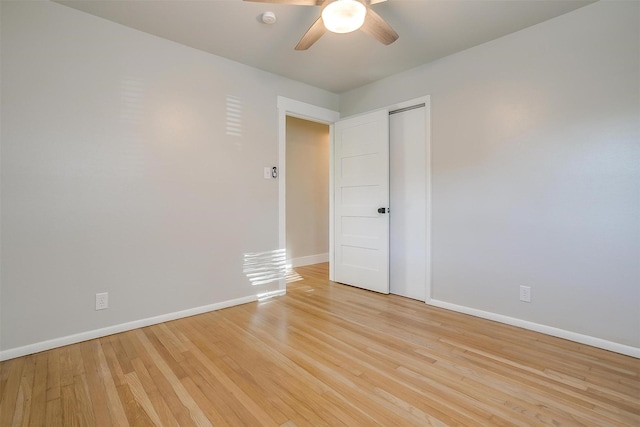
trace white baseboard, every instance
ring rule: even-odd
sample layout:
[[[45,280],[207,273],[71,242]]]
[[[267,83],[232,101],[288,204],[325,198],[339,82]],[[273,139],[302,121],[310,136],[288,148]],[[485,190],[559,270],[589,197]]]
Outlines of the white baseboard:
[[[58,338],[11,349],[0,351],[0,361],[7,360],[59,347],[156,324],[256,301],[258,297],[253,295],[245,297],[148,318]],[[640,348],[630,346],[565,330],[498,314],[458,305],[434,299],[430,299],[427,304],[446,309],[538,332],[626,355],[640,359]],[[269,295],[273,296],[285,294],[287,290],[281,290]],[[326,261],[321,260],[304,264],[293,265],[295,266],[309,265]],[[319,257],[325,254],[308,257],[298,258],[291,261],[310,258]]]
[[[290,259],[291,260],[287,260],[287,265],[291,265],[292,268],[327,262],[329,261],[329,254],[324,252],[323,254],[319,254]]]
[[[0,351],[0,361],[6,360],[76,343],[106,336],[169,321],[230,307],[251,302],[258,300],[257,295],[253,295],[245,297],[221,302],[193,308],[116,325],[53,339],[11,349]],[[279,290],[269,294],[270,297],[286,293],[286,290]]]
[[[441,301],[440,300],[430,299],[427,304],[446,309],[502,323],[542,333],[576,342],[611,351],[640,359],[640,348],[635,347],[569,331],[507,316]]]

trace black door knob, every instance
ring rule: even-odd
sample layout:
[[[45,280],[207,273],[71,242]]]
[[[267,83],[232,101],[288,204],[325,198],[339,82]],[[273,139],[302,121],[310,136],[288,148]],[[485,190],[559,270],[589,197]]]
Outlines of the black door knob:
[[[382,208],[378,208],[377,212],[378,210],[378,214],[379,213],[383,214],[387,212],[387,209],[383,207]]]

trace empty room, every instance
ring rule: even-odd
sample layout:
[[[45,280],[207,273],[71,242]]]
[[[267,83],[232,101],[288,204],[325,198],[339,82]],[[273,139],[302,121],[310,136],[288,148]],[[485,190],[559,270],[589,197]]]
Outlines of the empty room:
[[[404,426],[640,426],[640,2],[635,0],[0,0],[0,426]]]

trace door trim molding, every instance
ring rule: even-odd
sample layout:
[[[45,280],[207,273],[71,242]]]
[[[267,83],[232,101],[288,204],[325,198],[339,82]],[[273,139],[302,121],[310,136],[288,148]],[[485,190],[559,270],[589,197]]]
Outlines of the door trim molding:
[[[340,119],[339,112],[281,96],[277,96],[278,120],[278,162],[279,172],[278,195],[278,247],[286,250],[286,117],[290,116],[310,121],[329,125],[330,152],[329,157],[330,166],[329,211],[332,212],[333,206],[333,166],[332,162],[333,150],[333,123]],[[333,240],[333,215],[330,215],[329,221],[330,233],[329,249],[330,271],[330,279],[332,278]],[[286,279],[280,279],[279,290],[286,290]]]

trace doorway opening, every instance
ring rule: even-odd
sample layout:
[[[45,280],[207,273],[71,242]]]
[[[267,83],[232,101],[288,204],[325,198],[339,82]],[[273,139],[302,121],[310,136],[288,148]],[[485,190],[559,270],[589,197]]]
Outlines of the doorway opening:
[[[287,118],[291,117],[327,125],[329,130],[329,141],[332,141],[333,125],[340,117],[339,112],[279,96],[277,100],[278,114],[278,153],[279,175],[279,208],[278,223],[279,249],[287,249],[287,163],[286,159],[287,153]],[[329,260],[333,255],[332,244],[333,220],[329,215]],[[332,198],[333,194],[331,176],[329,174],[329,213],[333,208]],[[279,282],[279,290],[286,292],[287,277]],[[329,169],[332,169],[332,152],[331,145],[329,142]]]
[[[329,261],[329,142],[329,125],[289,116],[286,116],[286,167],[287,171],[286,186],[286,242],[287,266],[296,267],[321,263]]]

